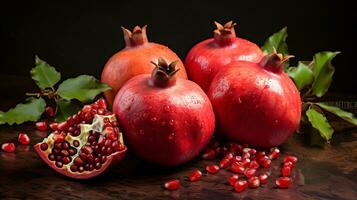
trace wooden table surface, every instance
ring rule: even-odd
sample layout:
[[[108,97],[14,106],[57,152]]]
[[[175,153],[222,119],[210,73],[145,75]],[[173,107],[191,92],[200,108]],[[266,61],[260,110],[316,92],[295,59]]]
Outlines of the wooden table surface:
[[[89,180],[73,180],[60,175],[45,164],[34,151],[33,145],[41,140],[47,134],[37,131],[33,123],[27,123],[16,126],[0,125],[0,142],[15,141],[19,132],[25,132],[31,137],[31,146],[19,145],[14,153],[0,152],[0,199],[134,199],[240,199],[331,199],[335,200],[350,199],[357,199],[357,129],[349,127],[337,120],[333,123],[337,129],[330,144],[326,145],[322,148],[312,147],[305,145],[300,135],[296,134],[280,147],[283,154],[293,154],[298,156],[299,160],[297,167],[293,170],[293,186],[288,189],[274,189],[275,178],[280,174],[280,161],[274,161],[271,170],[272,175],[267,184],[257,189],[248,189],[241,193],[232,192],[232,187],[225,184],[231,173],[226,170],[221,170],[215,175],[205,175],[201,181],[191,183],[187,182],[184,177],[190,174],[193,169],[204,169],[206,165],[217,161],[205,161],[198,158],[182,166],[171,168],[161,168],[147,164],[137,159],[129,152],[123,162],[99,176]],[[176,191],[167,191],[163,189],[163,183],[171,178],[181,178],[181,188]],[[12,99],[2,100],[9,105],[14,104]]]

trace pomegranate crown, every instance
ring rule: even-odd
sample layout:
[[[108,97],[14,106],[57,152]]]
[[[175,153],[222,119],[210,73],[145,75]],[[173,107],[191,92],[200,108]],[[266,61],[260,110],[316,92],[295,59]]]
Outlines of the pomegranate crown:
[[[232,21],[230,21],[223,25],[219,23],[216,21],[214,21],[215,25],[216,25],[217,29],[214,30],[214,34],[220,35],[229,34],[235,34],[234,26],[237,26],[235,25],[237,24]]]
[[[277,53],[277,51],[275,47],[273,47],[273,51],[272,53],[265,56],[264,56],[260,62],[260,66],[261,65],[273,72],[282,72],[284,63],[294,56],[292,55],[284,55],[280,53]]]
[[[122,28],[124,36],[124,40],[127,47],[131,47],[135,46],[142,45],[148,42],[146,31],[147,25],[144,25],[142,28],[138,26],[135,26],[133,30],[134,31],[131,31],[122,26],[121,28]]]
[[[176,69],[176,64],[177,66],[178,61],[174,61],[169,64],[161,57],[158,58],[158,63],[156,63],[152,61],[151,62],[155,67],[152,72],[151,77],[152,81],[155,86],[164,87],[175,81],[174,75],[179,71],[179,68]]]

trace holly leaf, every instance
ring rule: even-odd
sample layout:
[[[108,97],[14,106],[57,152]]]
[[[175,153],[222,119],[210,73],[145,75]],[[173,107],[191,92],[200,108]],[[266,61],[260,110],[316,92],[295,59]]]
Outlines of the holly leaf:
[[[317,105],[323,109],[336,115],[346,121],[356,126],[357,126],[357,120],[353,114],[349,112],[343,110],[337,107],[325,104],[326,103],[316,103],[316,105]]]
[[[36,66],[30,71],[32,78],[41,89],[50,88],[51,88],[57,83],[58,83],[61,77],[61,73],[57,72],[55,68],[51,66],[47,63],[36,56],[35,60],[36,64]]]
[[[332,52],[326,51],[324,52],[320,52],[315,54],[314,57],[313,71],[314,81],[312,85],[312,94],[316,95],[317,97],[321,97],[327,92],[330,85],[331,85],[332,79],[335,69],[333,65],[331,63],[332,59],[338,54],[341,52]]]
[[[270,36],[265,42],[263,46],[261,48],[264,52],[271,53],[272,53],[274,48],[276,49],[278,53],[282,53],[284,55],[288,55],[288,47],[286,41],[288,35],[286,26],[279,31]]]
[[[64,99],[60,99],[56,101],[57,105],[56,113],[55,118],[56,121],[58,122],[62,122],[66,120],[69,116],[71,116],[80,110],[80,107],[76,104],[73,102]]]
[[[104,91],[111,89],[110,87],[103,83],[101,83],[96,79],[92,76],[86,75],[81,75],[75,78],[68,79],[61,83],[58,88],[57,93],[62,98],[67,100],[76,99],[84,103],[91,101],[99,94]]]
[[[307,86],[312,84],[314,79],[313,73],[309,66],[303,63],[304,62],[299,62],[297,67],[290,67],[287,72],[288,74],[293,80],[298,90],[300,91]]]
[[[11,125],[15,124],[13,123],[20,124],[27,121],[37,121],[41,116],[45,109],[46,104],[44,99],[42,98],[29,98],[27,103],[22,104],[18,104],[15,108],[10,109],[6,112],[1,112],[0,110],[0,124],[4,124],[6,123],[10,125]]]
[[[328,122],[325,116],[319,112],[314,109],[315,108],[310,107],[306,112],[306,115],[313,128],[317,129],[319,132],[322,138],[323,138],[328,141],[331,139],[333,132],[334,131]]]

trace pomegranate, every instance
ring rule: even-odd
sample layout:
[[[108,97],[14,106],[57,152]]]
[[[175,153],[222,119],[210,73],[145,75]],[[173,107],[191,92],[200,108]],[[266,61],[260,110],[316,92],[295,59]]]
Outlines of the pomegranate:
[[[237,37],[234,28],[236,24],[231,21],[223,25],[215,22],[217,28],[214,32],[214,38],[208,39],[201,42],[194,46],[189,52],[185,60],[185,64],[189,78],[198,84],[207,93],[212,80],[218,71],[234,61],[244,61],[259,62],[263,55],[261,49],[255,44],[247,40]]]
[[[179,69],[175,69],[178,62],[167,63],[163,58],[158,58],[158,64],[154,63],[155,67],[151,75],[138,75],[127,82],[118,93],[115,98],[112,111],[116,114],[125,134],[126,141],[133,152],[146,161],[165,166],[171,166],[181,164],[186,162],[197,156],[202,149],[209,141],[214,131],[215,123],[213,108],[207,96],[198,85],[191,81],[179,78],[176,79],[175,74]]]
[[[132,32],[127,29],[123,27],[122,28],[124,34],[125,48],[121,50],[112,56],[106,63],[102,72],[101,79],[102,82],[110,86],[112,90],[107,91],[104,93],[106,98],[110,105],[112,105],[113,100],[116,94],[126,81],[135,76],[141,74],[149,74],[153,71],[154,66],[150,64],[150,61],[155,60],[160,56],[167,60],[171,62],[176,60],[178,61],[177,65],[180,69],[178,76],[182,78],[187,79],[187,77],[184,66],[177,55],[167,47],[157,43],[149,42],[147,38],[146,31],[146,25],[141,28],[138,26],[135,27]]]
[[[36,151],[45,163],[46,163],[56,171],[66,176],[77,179],[84,179],[93,177],[105,171],[113,161],[118,161],[124,157],[126,149],[122,139],[122,135],[118,127],[118,123],[114,114],[107,110],[105,103],[103,99],[99,99],[98,101],[90,105],[85,105],[82,110],[77,113],[58,125],[58,129],[53,132],[41,142],[36,144],[34,147]]]
[[[261,148],[273,147],[282,144],[299,126],[301,111],[301,101],[299,93],[293,82],[283,71],[283,64],[289,58],[275,52],[267,55],[258,63],[241,61],[233,63],[220,71],[213,80],[208,95],[214,108],[220,133],[232,140],[246,142],[254,146]]]

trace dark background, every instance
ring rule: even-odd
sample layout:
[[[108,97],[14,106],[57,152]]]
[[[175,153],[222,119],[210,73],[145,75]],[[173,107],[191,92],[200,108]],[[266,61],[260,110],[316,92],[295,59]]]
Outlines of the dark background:
[[[38,56],[57,68],[64,78],[73,77],[80,74],[90,74],[99,78],[102,68],[109,57],[124,46],[120,25],[131,29],[136,25],[148,24],[148,40],[167,45],[184,60],[186,54],[193,45],[202,40],[211,37],[214,26],[213,21],[216,20],[223,23],[232,20],[238,23],[236,30],[238,35],[254,42],[261,46],[266,38],[286,25],[289,33],[288,41],[290,53],[302,60],[311,60],[314,53],[326,50],[343,52],[334,59],[336,71],[330,91],[334,93],[355,94],[357,83],[355,76],[357,70],[352,49],[355,45],[356,32],[354,27],[356,23],[356,12],[352,11],[353,6],[349,5],[342,1],[260,1],[171,1],[104,1],[89,1],[13,1],[0,3],[0,75],[8,78],[15,77],[29,76],[29,71],[34,64],[34,54]]]

